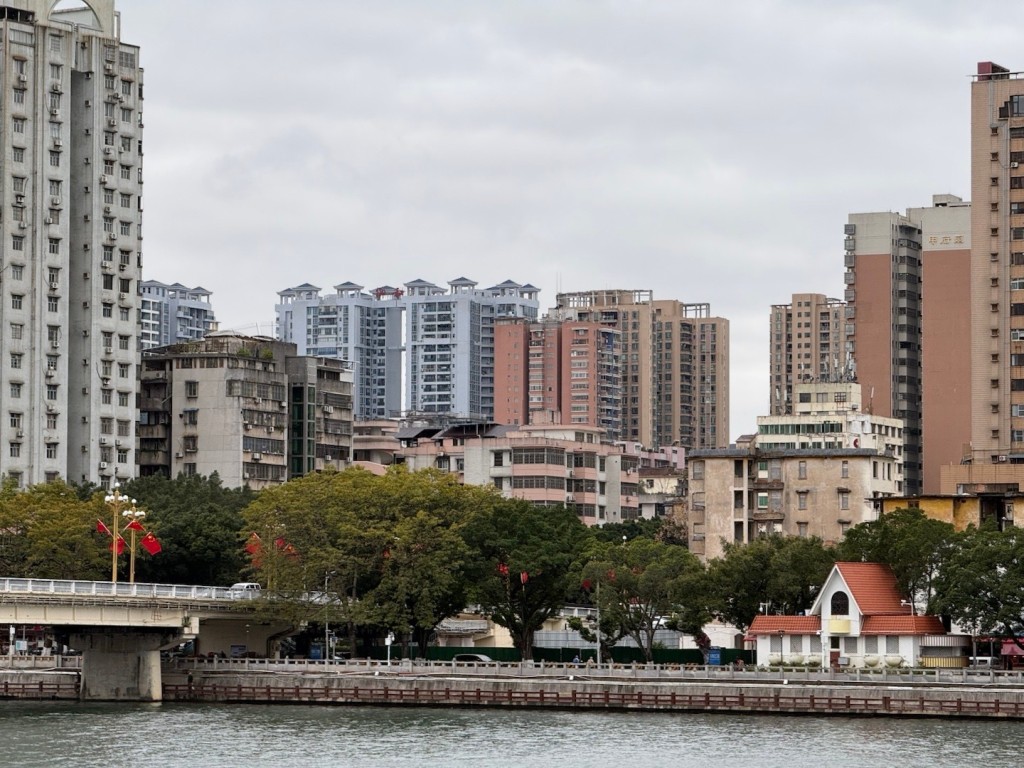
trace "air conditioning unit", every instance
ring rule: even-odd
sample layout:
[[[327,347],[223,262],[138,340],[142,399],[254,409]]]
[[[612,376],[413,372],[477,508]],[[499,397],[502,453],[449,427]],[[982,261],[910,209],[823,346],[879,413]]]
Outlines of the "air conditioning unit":
[[[102,471],[103,470],[107,469],[108,464],[104,461],[99,462],[99,467]]]
[[[112,156],[116,154],[116,149],[111,146],[105,146],[104,149],[104,155]],[[100,183],[106,183],[104,181]]]
[[[113,350],[112,351],[112,346],[104,346],[103,351],[104,355],[111,355]]]
[[[105,437],[100,437],[99,440],[99,444],[102,446],[108,445],[109,440]]]
[[[123,94],[116,94],[115,98],[119,103],[123,103],[125,99],[124,98]]]
[[[244,423],[243,428],[244,426],[244,430],[248,431],[249,430],[252,428],[252,424],[250,423]]]
[[[115,446],[118,447],[123,447],[124,443],[122,440],[115,440]]]
[[[566,499],[567,502],[573,502],[574,500],[574,495],[572,494],[567,494]]]
[[[102,272],[107,273],[111,273],[114,271],[112,262],[102,262],[101,267]]]
[[[99,183],[100,181],[101,185],[106,185],[108,182],[109,177],[106,175],[101,175],[99,178]],[[109,212],[109,207],[104,209]]]
[[[288,404],[287,401],[280,401],[279,406],[281,408],[287,408]]]
[[[113,63],[109,62],[108,62],[104,64],[104,70],[107,72],[112,72],[114,71],[114,67]]]
[[[51,348],[54,349],[59,349],[60,347],[60,343],[58,340],[55,340],[51,341]]]
[[[247,480],[251,478],[250,473],[246,473],[248,472],[242,474],[242,478],[245,480]]]
[[[184,458],[184,454],[182,452],[178,452],[175,454],[175,458],[178,459],[182,459]]]
[[[51,217],[47,217],[43,220],[46,225],[51,225],[54,223],[52,218]]]
[[[58,93],[62,93],[61,84],[58,82],[52,82],[50,88],[51,92]]]
[[[60,285],[59,286],[59,282],[53,281],[52,280],[49,284],[49,288],[51,291],[55,291],[59,289]]]
[[[328,414],[333,413],[333,406],[325,405],[323,408],[323,412]]]
[[[103,385],[109,385],[110,381],[110,377],[108,376],[101,376],[101,381]]]
[[[57,147],[62,147],[63,143],[62,139],[58,138],[54,138],[54,146]]]
[[[258,452],[254,452],[253,454],[252,452],[252,460],[255,461],[261,461],[262,459],[262,454]]]
[[[19,205],[23,206],[25,202],[25,195],[21,193],[15,193],[15,205]]]
[[[50,112],[51,116],[58,116],[59,114],[59,109],[55,108],[51,108]]]
[[[273,433],[275,430],[276,429],[272,426],[268,426],[267,428],[267,432],[269,433]]]
[[[62,207],[62,197],[51,197],[51,206],[56,207]]]
[[[109,232],[107,235],[107,239],[110,241],[116,241],[117,239],[117,234],[113,232]]]
[[[329,461],[328,462],[333,460],[333,457],[330,455],[325,455],[324,458],[325,461]]]
[[[113,208],[109,205],[105,205],[104,208],[104,212],[107,213],[111,213]]]
[[[123,272],[126,271],[128,265],[122,262],[119,266],[119,271]]]
[[[1008,456],[1006,455],[999,455],[997,458],[998,462],[1003,463],[1008,461]]]
[[[45,373],[45,377],[48,379],[53,379],[55,375],[55,371],[48,369]]]
[[[117,123],[116,119],[112,117],[108,119],[108,126],[111,127],[116,127]]]
[[[1016,169],[1020,166],[1018,162],[1011,162],[1010,164],[1010,168],[1012,169]]]
[[[21,83],[25,83],[29,80],[28,79],[26,74],[19,74],[18,77],[18,81]]]
[[[127,300],[128,296],[126,293],[119,293],[118,296],[119,301],[123,301],[122,302]]]
[[[23,221],[19,221],[18,224],[19,229],[26,229],[29,227],[28,226],[27,222]]]
[[[16,432],[16,437],[21,438],[25,437],[24,436],[24,431],[20,429],[19,428]]]

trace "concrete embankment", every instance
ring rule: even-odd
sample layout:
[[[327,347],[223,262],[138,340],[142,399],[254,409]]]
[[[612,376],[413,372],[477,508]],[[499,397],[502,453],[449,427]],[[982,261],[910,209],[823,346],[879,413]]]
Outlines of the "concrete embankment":
[[[576,675],[563,677],[511,678],[449,674],[418,674],[349,672],[288,674],[214,672],[174,673],[164,675],[164,701],[188,701],[306,703],[353,705],[550,707],[565,709],[606,709],[652,711],[684,711],[806,714],[810,715],[952,717],[1024,719],[1024,688],[995,686],[811,683],[759,681],[746,682],[676,681],[654,682]]]
[[[78,670],[52,671],[0,670],[0,699],[64,699],[77,700],[79,696],[80,675]]]

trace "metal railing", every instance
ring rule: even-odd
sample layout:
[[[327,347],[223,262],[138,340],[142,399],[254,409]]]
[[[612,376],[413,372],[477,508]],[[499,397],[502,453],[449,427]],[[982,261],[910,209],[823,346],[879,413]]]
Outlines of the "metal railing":
[[[43,597],[63,596],[76,597],[115,597],[184,600],[228,600],[253,599],[259,596],[259,591],[232,590],[226,587],[118,582],[16,578],[0,578],[0,594],[29,595]]]

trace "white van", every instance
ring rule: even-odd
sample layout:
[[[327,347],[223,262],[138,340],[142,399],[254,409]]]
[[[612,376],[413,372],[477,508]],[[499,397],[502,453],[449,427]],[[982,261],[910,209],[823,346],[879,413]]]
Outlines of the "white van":
[[[261,584],[253,582],[240,582],[232,585],[228,591],[228,596],[233,599],[253,599],[259,597],[261,593]]]

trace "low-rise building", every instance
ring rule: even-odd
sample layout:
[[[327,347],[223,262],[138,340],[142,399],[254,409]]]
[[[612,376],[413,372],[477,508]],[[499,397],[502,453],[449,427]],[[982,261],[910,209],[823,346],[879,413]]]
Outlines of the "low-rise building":
[[[352,431],[352,372],[344,361],[295,356],[295,345],[264,338],[217,332],[199,340],[145,351],[141,369],[138,435],[139,475],[175,476],[179,473],[209,475],[216,471],[226,486],[266,487],[327,467],[342,469],[351,461]]]

